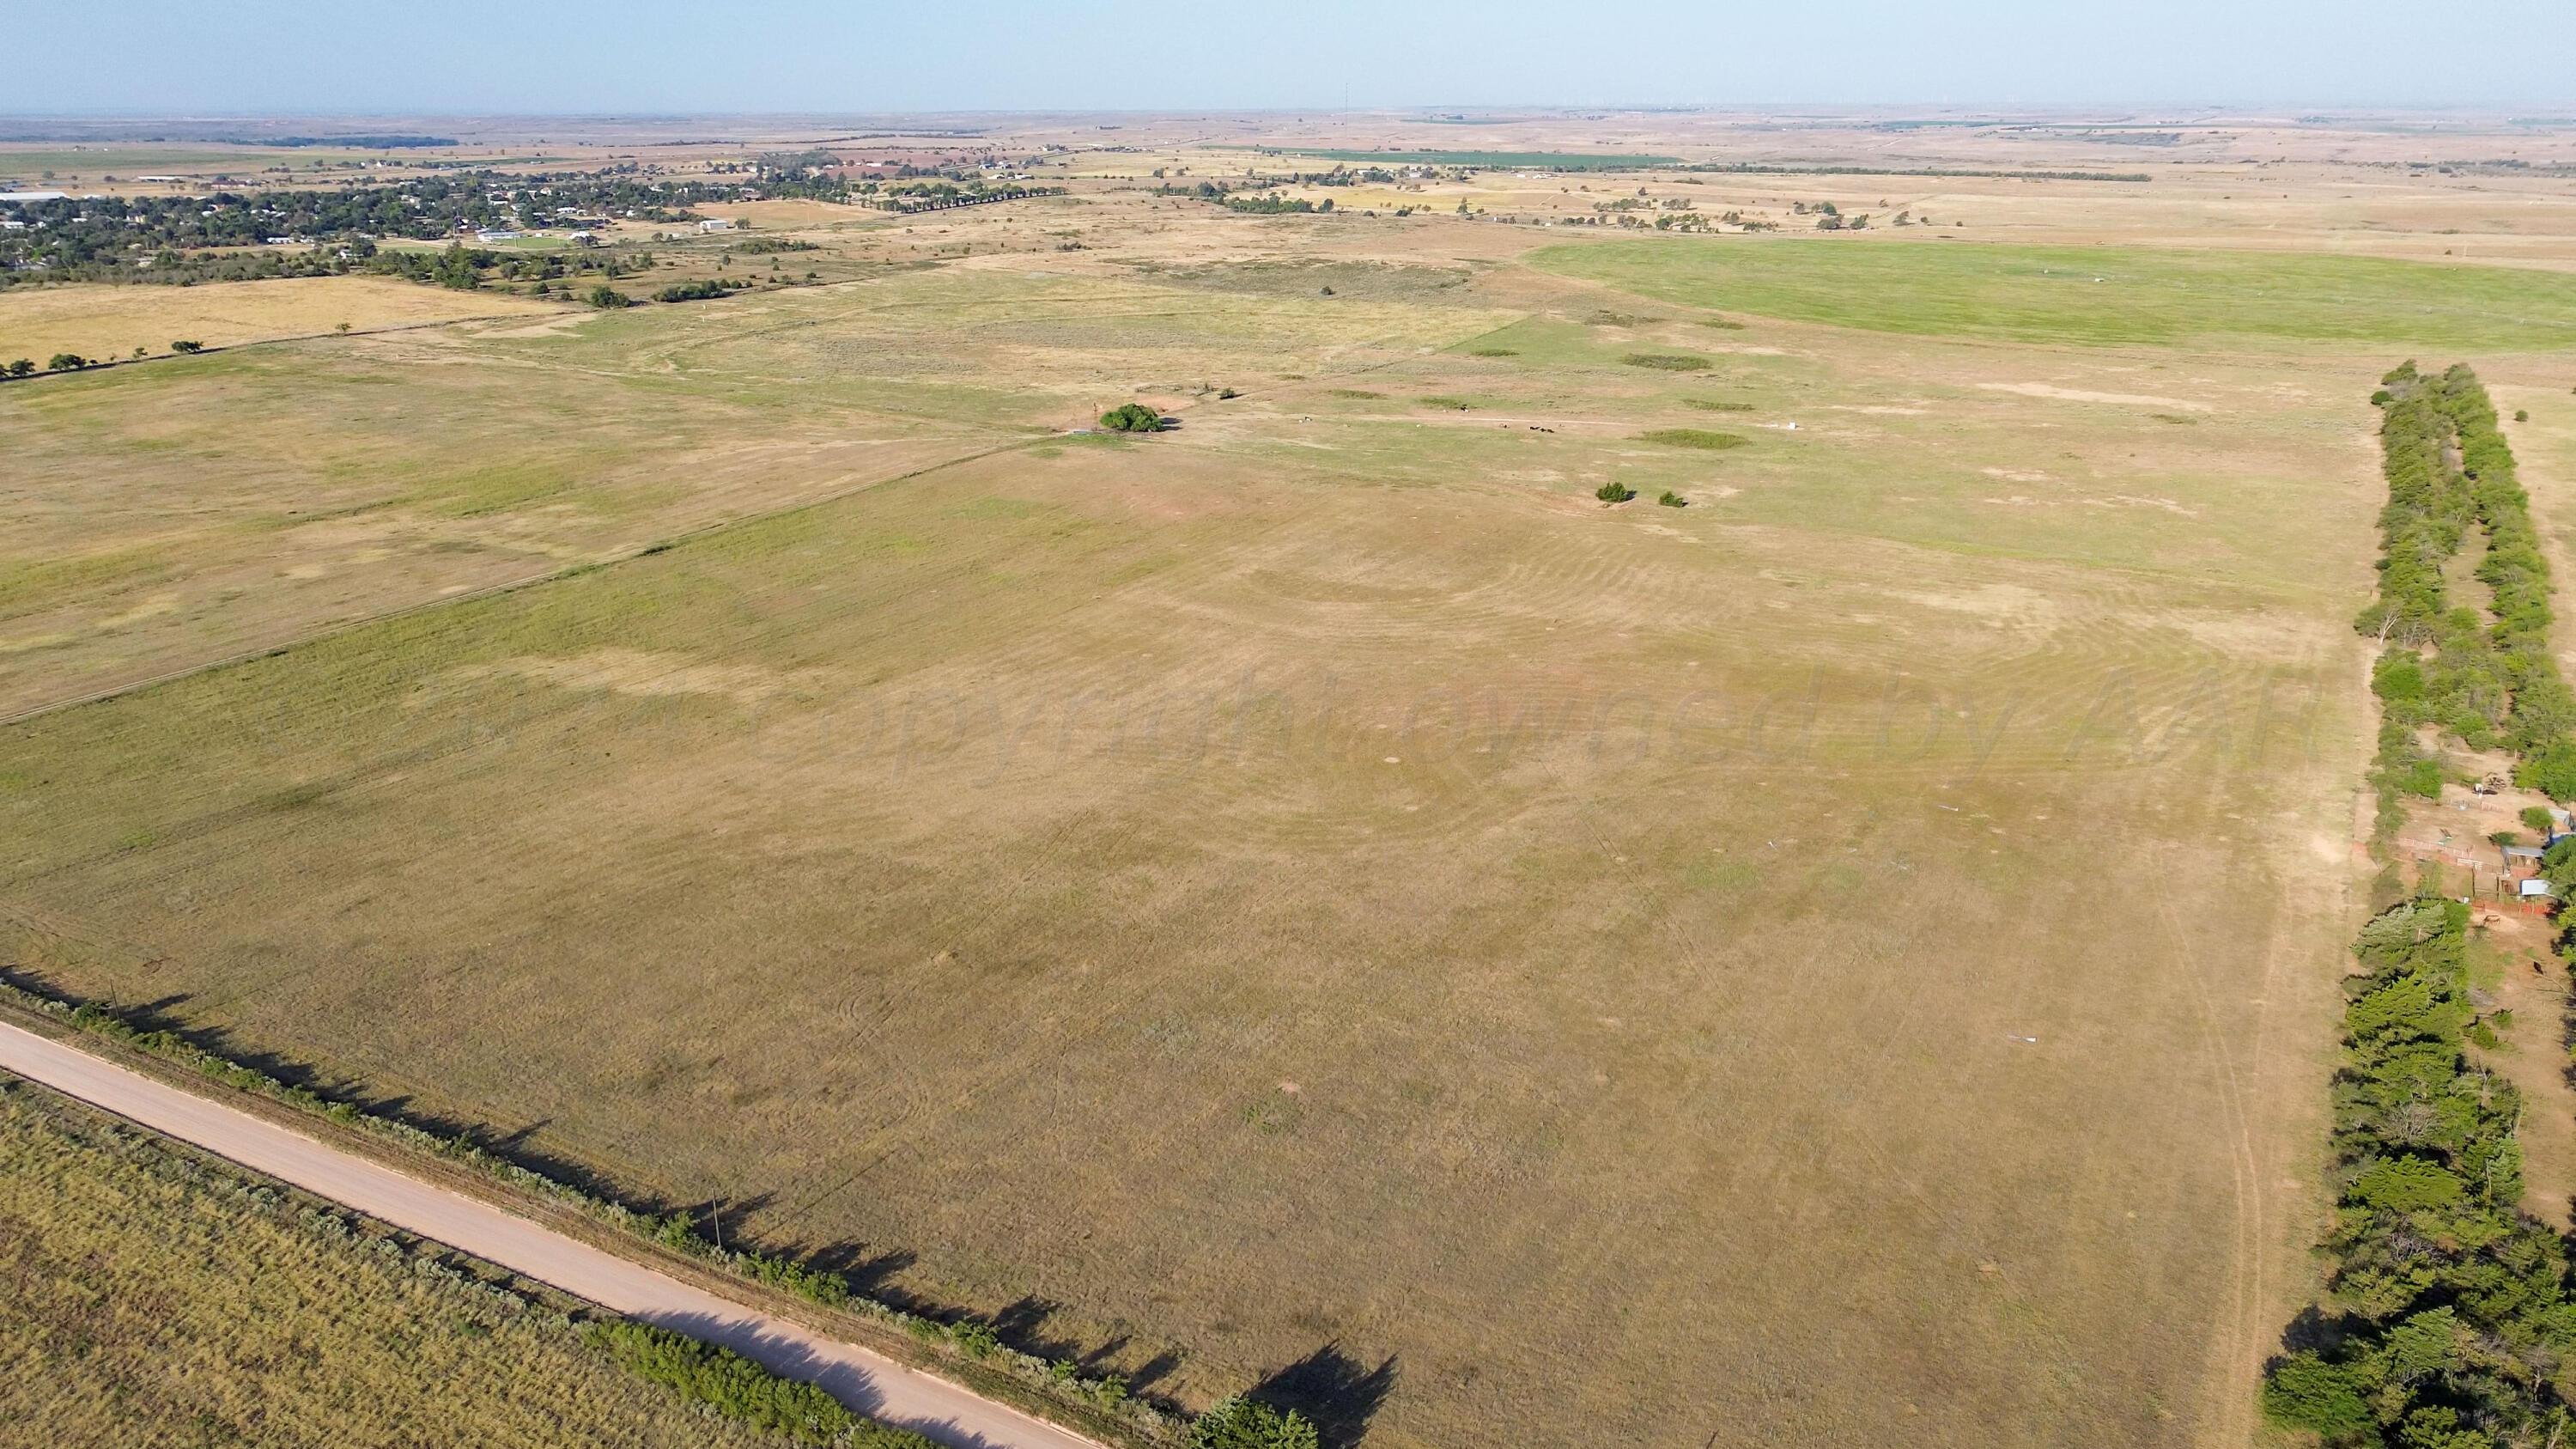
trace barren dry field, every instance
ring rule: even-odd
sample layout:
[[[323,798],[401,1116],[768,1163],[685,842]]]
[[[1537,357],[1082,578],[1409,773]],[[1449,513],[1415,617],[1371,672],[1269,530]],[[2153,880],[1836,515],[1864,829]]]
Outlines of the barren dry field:
[[[353,330],[370,330],[479,317],[550,314],[562,309],[527,298],[499,294],[455,292],[380,277],[342,276],[208,284],[187,287],[93,286],[28,289],[0,298],[0,362],[24,356],[41,364],[56,352],[70,351],[94,358],[121,358],[139,347],[163,354],[179,338],[218,348],[253,341],[335,332],[343,323]]]
[[[2307,1297],[2359,774],[2377,470],[2369,390],[2395,360],[2474,361],[2531,420],[2531,470],[2576,456],[2576,278],[2518,268],[2148,245],[2009,247],[1975,238],[1614,237],[1437,217],[1256,217],[1110,189],[939,218],[960,253],[844,284],[591,317],[314,340],[0,389],[0,540],[0,712],[39,710],[0,728],[0,963],[63,991],[107,996],[678,1205],[721,1199],[765,1245],[813,1251],[880,1291],[997,1316],[1020,1341],[1080,1349],[1193,1406],[1301,1360],[1341,1367],[1296,1385],[1342,1443],[1703,1445],[2246,1443],[2258,1366]],[[1149,439],[1067,433],[1137,396],[1182,422]],[[275,651],[73,708],[65,700],[257,648]]]

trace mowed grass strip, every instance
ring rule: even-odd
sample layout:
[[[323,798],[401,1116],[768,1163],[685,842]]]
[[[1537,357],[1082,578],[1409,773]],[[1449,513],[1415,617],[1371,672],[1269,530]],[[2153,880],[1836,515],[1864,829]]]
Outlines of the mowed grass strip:
[[[1666,446],[1707,451],[1722,451],[1749,446],[1749,440],[1737,434],[1702,429],[1669,428],[1649,431],[1639,435],[1639,440]]]
[[[1671,303],[1894,332],[2102,344],[2172,343],[2240,337],[2515,350],[2576,346],[2576,276],[2535,270],[2318,255],[2009,245],[1958,241],[1727,238],[1562,244],[1530,254],[1536,267]]]

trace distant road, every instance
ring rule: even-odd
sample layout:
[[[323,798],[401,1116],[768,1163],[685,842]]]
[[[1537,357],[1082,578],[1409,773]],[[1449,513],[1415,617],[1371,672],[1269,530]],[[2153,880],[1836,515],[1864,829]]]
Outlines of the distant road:
[[[1101,1449],[1094,1441],[857,1346],[825,1337],[579,1241],[483,1202],[440,1188],[228,1106],[120,1067],[66,1045],[0,1022],[1,1068],[425,1238],[444,1244],[623,1314],[728,1347],[786,1376],[818,1384],[853,1409],[962,1449]]]

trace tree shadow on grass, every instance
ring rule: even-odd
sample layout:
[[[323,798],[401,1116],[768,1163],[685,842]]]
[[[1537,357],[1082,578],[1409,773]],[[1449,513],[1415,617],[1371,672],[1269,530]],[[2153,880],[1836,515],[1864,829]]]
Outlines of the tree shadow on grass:
[[[1374,1369],[1365,1369],[1336,1342],[1324,1344],[1304,1358],[1271,1373],[1252,1389],[1249,1396],[1280,1409],[1296,1410],[1315,1424],[1325,1449],[1348,1449],[1362,1440],[1370,1423],[1394,1388],[1398,1375],[1398,1358],[1391,1354]]]

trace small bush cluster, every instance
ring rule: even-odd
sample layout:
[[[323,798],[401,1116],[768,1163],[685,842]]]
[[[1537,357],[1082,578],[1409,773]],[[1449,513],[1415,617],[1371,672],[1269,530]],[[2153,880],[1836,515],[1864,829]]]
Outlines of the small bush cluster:
[[[671,303],[718,298],[725,296],[735,290],[746,289],[752,284],[726,279],[703,279],[698,281],[676,284],[661,289],[654,294],[657,301]]]
[[[1190,1449],[1319,1449],[1319,1435],[1314,1425],[1294,1410],[1284,1412],[1240,1395],[1222,1401],[1196,1420],[1189,1441]]]
[[[1655,370],[1676,371],[1696,371],[1708,369],[1712,363],[1706,357],[1690,354],[1646,353],[1631,353],[1622,358],[1624,365]]]
[[[1624,503],[1635,497],[1635,492],[1616,480],[1612,480],[1601,485],[1595,491],[1596,498],[1606,503],[1613,504]]]
[[[933,1449],[933,1442],[919,1434],[861,1418],[816,1385],[784,1378],[729,1350],[653,1325],[628,1321],[597,1321],[584,1326],[583,1339],[625,1369],[725,1416],[801,1444],[862,1446],[866,1449]]]

